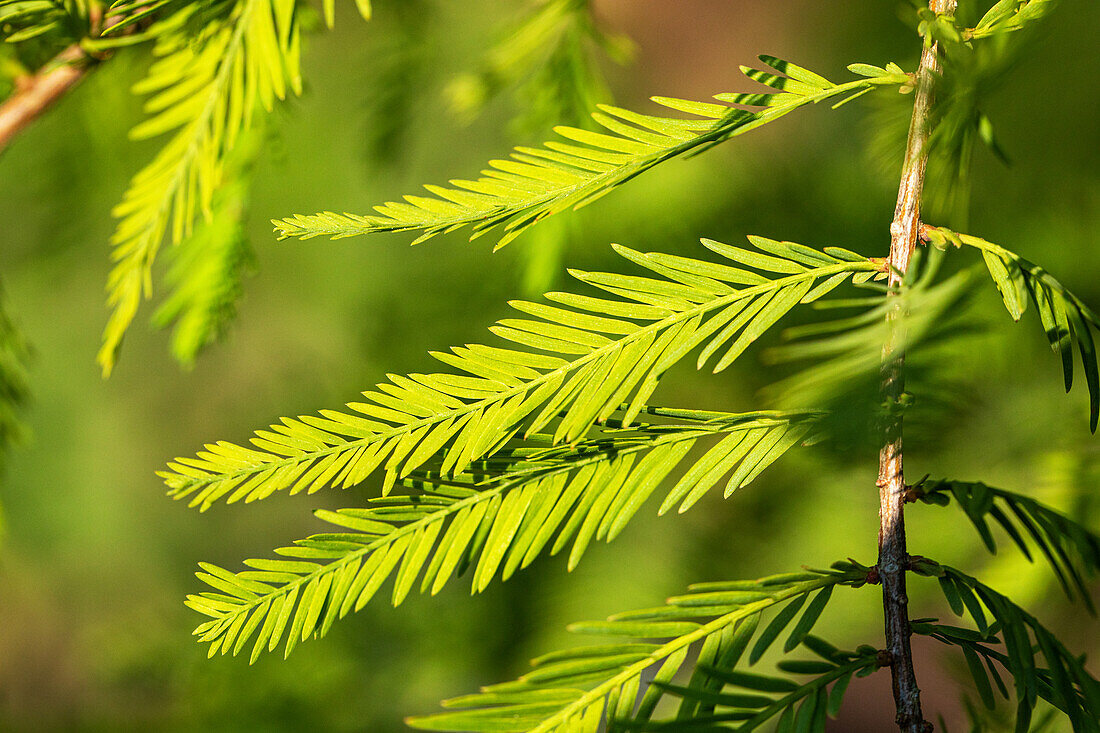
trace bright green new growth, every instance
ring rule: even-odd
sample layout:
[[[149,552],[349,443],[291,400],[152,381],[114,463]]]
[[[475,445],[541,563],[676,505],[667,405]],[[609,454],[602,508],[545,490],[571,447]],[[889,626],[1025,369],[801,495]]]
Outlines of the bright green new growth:
[[[172,290],[153,315],[154,325],[164,328],[174,325],[171,345],[173,354],[182,365],[192,366],[199,352],[222,334],[235,315],[236,302],[241,292],[241,276],[254,258],[244,231],[243,216],[248,204],[248,169],[257,152],[262,132],[249,130],[228,158],[224,182],[213,195],[209,217],[196,225],[185,246],[176,247],[168,252],[171,263],[164,281]]]
[[[464,373],[398,376],[364,394],[368,402],[349,403],[347,411],[324,410],[319,415],[287,420],[255,435],[252,449],[224,442],[209,445],[195,458],[179,458],[162,474],[173,495],[206,509],[219,499],[254,501],[281,490],[312,492],[329,485],[350,486],[360,483],[378,466],[385,470],[382,494],[438,453],[444,475],[463,473],[472,462],[491,454],[521,429],[528,437],[558,419],[553,438],[556,443],[578,441],[594,423],[603,422],[627,402],[623,423],[629,425],[653,393],[665,371],[699,347],[698,368],[716,358],[715,373],[726,368],[767,329],[799,303],[812,302],[849,280],[862,283],[882,270],[880,265],[840,248],[816,249],[752,236],[753,251],[706,240],[703,245],[727,259],[725,264],[616,247],[618,253],[657,278],[573,271],[574,277],[614,298],[555,292],[546,297],[557,304],[513,302],[513,307],[534,319],[504,319],[489,330],[520,348],[468,345],[432,355]]]
[[[562,126],[554,130],[569,142],[547,142],[543,148],[518,147],[509,160],[494,160],[478,180],[451,180],[452,188],[425,186],[436,198],[406,195],[405,202],[391,202],[375,207],[381,216],[327,213],[273,220],[279,238],[328,236],[338,238],[370,233],[423,230],[414,243],[471,225],[473,239],[502,224],[504,231],[496,247],[504,246],[533,224],[550,215],[589,204],[634,177],[671,158],[697,152],[775,120],[803,106],[842,97],[837,107],[879,86],[899,86],[910,82],[909,77],[893,63],[885,69],[864,64],[853,65],[852,71],[863,78],[837,85],[810,71],[771,56],[759,56],[762,62],[782,75],[743,67],[746,77],[777,90],[771,93],[718,94],[720,104],[654,97],[656,103],[703,119],[691,120],[656,117],[605,105],[591,117],[610,134]]]
[[[371,500],[369,508],[317,512],[318,517],[336,526],[337,532],[316,535],[275,552],[292,560],[248,560],[251,570],[235,574],[207,564],[199,577],[218,592],[189,596],[188,606],[214,618],[195,629],[213,653],[239,652],[254,631],[259,630],[251,658],[278,646],[289,621],[286,654],[302,639],[325,634],[334,620],[364,606],[393,575],[392,603],[398,606],[415,586],[436,595],[453,575],[472,568],[472,592],[483,592],[499,571],[502,581],[529,565],[546,547],[555,555],[572,542],[567,566],[574,569],[592,539],[612,541],[700,440],[723,438],[698,457],[687,461],[689,467],[664,498],[660,513],[678,504],[683,513],[726,475],[726,496],[748,483],[812,430],[814,415],[803,413],[730,414],[648,408],[644,411],[667,422],[626,427],[617,418],[577,443],[556,447],[550,434],[513,440],[490,459],[475,462],[465,472],[444,478],[436,465],[422,468],[403,481],[404,493]]]
[[[144,107],[150,118],[136,127],[130,135],[138,140],[176,133],[150,165],[135,177],[121,204],[113,211],[120,221],[112,240],[114,267],[108,281],[108,302],[114,309],[106,327],[98,359],[106,374],[112,369],[123,336],[143,298],[152,295],[151,267],[164,237],[176,246],[190,237],[197,219],[211,216],[214,192],[222,182],[224,160],[242,132],[251,126],[258,107],[271,110],[275,100],[300,89],[297,52],[299,41],[293,0],[249,0],[243,3],[223,5],[214,17],[200,17],[212,11],[194,3],[163,20],[175,30],[192,22],[205,22],[198,38],[158,28],[154,31],[159,37],[155,53],[158,58],[147,77],[133,91],[151,95]]]
[[[371,600],[391,578],[390,602],[398,606],[413,590],[434,594],[466,571],[475,594],[525,568],[542,555],[569,551],[567,568],[575,567],[593,541],[615,539],[654,493],[663,495],[657,513],[684,512],[720,483],[729,497],[794,447],[826,437],[826,407],[860,376],[942,337],[977,281],[970,269],[937,281],[940,253],[908,267],[896,286],[870,282],[891,272],[889,264],[835,246],[822,249],[751,236],[752,249],[701,240],[722,262],[615,248],[647,276],[571,271],[591,292],[547,294],[548,302],[512,302],[523,317],[504,319],[489,330],[510,345],[468,345],[432,354],[455,371],[394,376],[346,408],[293,418],[256,432],[249,447],[219,441],[161,473],[172,495],[201,507],[360,484],[379,474],[380,494],[361,507],[316,512],[332,528],[276,550],[280,559],[251,559],[240,573],[203,563],[198,577],[212,590],[189,596],[186,604],[209,618],[194,631],[213,656],[251,648],[251,660],[284,644],[284,655]],[[850,680],[901,662],[868,645],[843,652],[811,634],[839,585],[860,589],[893,571],[846,561],[825,569],[747,581],[702,583],[664,605],[572,628],[621,640],[543,655],[521,678],[444,702],[446,712],[409,719],[414,728],[452,731],[674,731],[774,729],[820,733],[838,713]],[[483,177],[376,207],[378,215],[318,214],[275,221],[280,237],[350,236],[375,232],[419,231],[417,242],[470,225],[474,238],[500,226],[500,247],[546,217],[587,204],[667,159],[696,153],[814,102],[839,99],[838,105],[883,85],[907,92],[924,83],[895,66],[850,65],[859,79],[840,84],[772,56],[759,57],[771,71],[742,70],[774,92],[718,95],[722,105],[661,98],[654,101],[698,119],[652,117],[605,105],[592,117],[607,133],[557,127],[564,139],[492,162]],[[1004,596],[959,570],[913,555],[901,571],[937,578],[946,603],[968,628],[915,618],[911,629],[959,650],[984,705],[1014,697],[1018,732],[1027,731],[1040,700],[1066,716],[1075,732],[1099,730],[1100,682],[1038,620]],[[902,486],[907,501],[959,506],[992,552],[997,525],[1030,560],[1037,548],[1071,598],[1089,602],[1086,578],[1100,570],[1100,539],[1090,529],[1026,496],[980,484],[940,480]],[[720,373],[791,310],[809,302],[823,308],[863,308],[856,316],[798,326],[772,355],[776,360],[816,362],[771,389],[802,410],[725,413],[655,407],[652,399],[663,373],[690,354]],[[1030,298],[1071,385],[1073,346],[1077,345],[1089,388],[1093,431],[1100,413],[1100,381],[1092,333],[1100,318],[1044,270],[1000,246],[943,228],[921,226],[925,242],[978,248],[1011,316],[1019,321]],[[1009,40],[1053,9],[1051,0],[1001,0],[972,28],[961,27],[953,15],[921,10],[916,21],[929,49],[936,42],[948,58]],[[239,106],[240,124],[197,128],[191,106],[147,124],[211,138],[217,151],[152,220],[162,230],[171,220],[183,241],[197,210],[212,208],[211,226],[221,221],[209,182],[221,176],[229,128],[247,129],[253,104]],[[248,92],[269,102],[296,78],[296,27],[289,11],[271,15],[267,60],[283,64]],[[581,26],[589,5],[579,0],[548,0],[537,7],[511,55],[531,55],[531,41]],[[222,310],[230,298],[196,287],[196,273],[233,250],[212,246],[206,265],[185,259],[174,278],[181,292],[164,317]],[[782,659],[777,676],[745,671],[771,651],[787,654],[805,648],[819,659]],[[230,38],[252,3],[217,5]],[[146,273],[160,236],[148,241],[126,273]],[[191,315],[190,344],[208,341],[205,315]],[[158,98],[166,109],[183,98],[180,76]],[[967,126],[991,124],[983,115],[961,114],[944,128]],[[870,297],[822,299],[845,285],[863,288]],[[883,409],[898,415],[907,405],[898,397]],[[217,50],[207,60],[216,71],[225,61]],[[945,75],[969,68],[944,63]],[[919,730],[920,719],[899,722]]]
[[[173,134],[151,163],[134,177],[122,201],[112,212],[120,220],[111,241],[114,266],[108,278],[108,304],[113,310],[105,328],[98,360],[106,376],[112,370],[125,333],[143,299],[152,295],[152,266],[163,241],[190,251],[179,255],[196,271],[214,275],[213,286],[231,292],[240,276],[240,256],[227,253],[241,248],[239,209],[227,216],[224,202],[219,209],[216,197],[220,189],[234,187],[237,179],[229,156],[251,157],[238,151],[238,142],[256,126],[261,115],[289,93],[301,94],[299,6],[294,0],[223,0],[209,4],[166,1],[152,4],[118,1],[111,10],[122,19],[104,33],[121,33],[148,16],[157,18],[144,34],[155,39],[154,62],[147,77],[133,87],[135,93],[149,95],[144,108],[150,117],[131,131],[131,137],[140,140]],[[175,275],[176,290],[155,319],[163,324],[181,318],[173,348],[184,363],[192,362],[196,354],[224,326],[226,297],[211,308],[208,295],[188,286],[186,275]],[[324,11],[330,26],[334,15],[334,0],[325,0]],[[369,19],[370,3],[357,0],[361,15]],[[237,170],[248,166],[238,161]]]

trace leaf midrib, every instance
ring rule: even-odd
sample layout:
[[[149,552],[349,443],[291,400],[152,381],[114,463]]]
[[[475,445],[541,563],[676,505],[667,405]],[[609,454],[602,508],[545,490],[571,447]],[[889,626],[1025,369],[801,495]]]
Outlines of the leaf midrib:
[[[563,378],[570,372],[590,362],[613,352],[651,332],[659,331],[696,316],[771,290],[783,288],[806,279],[817,279],[848,271],[854,272],[875,270],[878,266],[868,260],[856,262],[843,262],[811,270],[739,290],[672,315],[662,320],[640,327],[637,331],[523,384],[498,393],[493,396],[452,411],[444,412],[396,427],[386,432],[324,448],[299,456],[291,456],[228,473],[217,474],[185,483],[173,492],[185,492],[189,495],[208,485],[222,481],[228,481],[308,461],[314,461],[332,454],[367,446],[393,439],[419,428],[451,419],[456,419],[533,389],[559,376]],[[171,475],[184,475],[177,472]]]
[[[352,224],[336,226],[310,234],[344,237],[380,232],[398,232],[418,229],[445,230],[470,225],[482,220],[514,217],[558,199],[567,199],[589,188],[598,191],[612,186],[617,179],[632,176],[664,161],[711,142],[720,142],[724,136],[733,137],[765,124],[807,104],[816,103],[837,95],[863,87],[897,83],[891,76],[859,79],[830,87],[816,94],[805,96],[784,105],[768,107],[748,118],[730,119],[743,110],[734,106],[715,122],[710,130],[694,138],[660,150],[647,156],[640,156],[605,173],[599,174],[573,185],[553,189],[545,194],[524,200],[522,204],[513,205],[499,204],[490,208],[478,210],[466,207],[467,214],[439,220],[402,223],[399,219],[374,216],[363,217],[375,222],[365,226]],[[509,231],[513,228],[509,222],[504,228]],[[285,218],[278,223],[294,222]],[[302,234],[287,233],[291,236],[302,236]],[[497,226],[499,221],[484,230]]]
[[[218,70],[207,88],[209,92],[207,102],[201,113],[183,127],[175,136],[188,134],[189,128],[193,128],[191,140],[178,162],[157,208],[159,218],[166,215],[173,199],[178,193],[185,171],[192,163],[195,156],[200,148],[200,143],[209,135],[211,118],[216,107],[216,103],[227,80],[234,61],[241,47],[250,17],[259,0],[249,0],[238,16],[224,54],[218,62]],[[141,259],[146,261],[148,252],[159,246],[159,242],[154,241],[158,228],[150,225],[141,236],[145,243],[136,251],[142,253]]]
[[[770,426],[774,424],[763,420],[757,420],[730,426],[728,430],[707,430],[701,427],[680,433],[662,435],[650,442],[619,449],[610,449],[586,456],[576,461],[550,468],[539,473],[528,473],[442,507],[431,514],[398,527],[373,542],[319,567],[315,570],[283,585],[270,593],[261,594],[256,600],[247,602],[219,617],[220,621],[245,613],[266,601],[287,594],[293,587],[301,587],[330,572],[336,572],[351,562],[391,544],[405,535],[414,533],[436,521],[443,521],[467,507],[471,507],[517,487],[561,473],[567,473],[591,464],[624,455],[651,450],[663,445],[689,440],[695,440],[703,436]]]
[[[839,584],[845,580],[847,576],[825,576],[821,579],[801,583],[778,593],[769,600],[758,601],[745,605],[661,646],[646,658],[631,665],[586,693],[575,701],[545,720],[529,733],[548,733],[576,713],[580,712],[629,680],[641,674],[646,669],[681,649],[722,629],[734,622],[752,615],[797,596],[806,594],[823,587]]]

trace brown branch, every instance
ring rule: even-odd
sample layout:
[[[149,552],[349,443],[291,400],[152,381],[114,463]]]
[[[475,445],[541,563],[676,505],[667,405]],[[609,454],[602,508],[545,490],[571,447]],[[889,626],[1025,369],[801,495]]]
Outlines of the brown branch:
[[[5,149],[14,137],[58,101],[90,71],[111,55],[112,51],[89,52],[78,42],[69,46],[35,73],[15,80],[16,91],[6,99],[0,102],[0,154]],[[102,12],[98,5],[93,5],[89,13],[89,38],[98,38],[101,30]],[[105,28],[121,20],[121,16],[111,16],[106,19]],[[136,30],[136,25],[122,29],[121,35],[128,35]]]
[[[74,44],[62,52],[47,65],[48,70],[16,80],[16,91],[0,104],[0,153],[4,150],[14,137],[62,97],[82,79],[95,62],[79,45]]]
[[[880,521],[878,572],[882,583],[886,642],[891,661],[892,681],[899,729],[905,733],[927,733],[934,728],[924,720],[913,665],[906,588],[906,572],[909,564],[904,525],[904,506],[907,487],[904,480],[901,412],[897,409],[904,390],[904,333],[903,314],[899,303],[887,316],[891,329],[890,340],[884,345],[881,392],[888,411],[879,461]],[[920,206],[925,174],[934,83],[938,70],[938,49],[934,43],[925,47],[917,74],[917,87],[894,217],[890,228],[891,236],[889,286],[900,286],[919,236]],[[930,0],[929,6],[935,13],[952,13],[958,0]]]

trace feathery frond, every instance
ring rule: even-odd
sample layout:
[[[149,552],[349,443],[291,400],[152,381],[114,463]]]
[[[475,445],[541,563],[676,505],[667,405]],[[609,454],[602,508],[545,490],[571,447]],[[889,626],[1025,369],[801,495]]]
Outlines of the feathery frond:
[[[825,733],[827,719],[837,717],[852,677],[867,677],[882,666],[874,647],[863,645],[855,651],[842,651],[820,638],[807,635],[801,643],[821,658],[808,660],[781,660],[776,666],[783,676],[769,676],[735,670],[740,654],[726,654],[721,669],[700,660],[695,673],[713,684],[710,689],[657,682],[652,685],[665,693],[683,699],[675,719],[653,721],[635,718],[624,721],[614,721],[609,730],[681,731],[685,733],[696,733],[701,730],[728,730],[742,732],[755,730],[773,721],[778,731],[795,730],[810,733]],[[815,599],[826,598],[833,588],[829,587],[819,592]],[[741,633],[745,645],[733,651],[742,652],[747,646],[749,633]],[[741,624],[739,631],[745,632],[747,624]],[[807,681],[796,678],[810,676]]]
[[[982,483],[937,480],[922,482],[913,488],[923,503],[945,506],[953,499],[972,522],[989,551],[995,554],[997,546],[990,527],[990,519],[1000,526],[1030,562],[1033,557],[1026,538],[1030,537],[1050,565],[1069,598],[1077,597],[1091,609],[1093,604],[1084,578],[1100,572],[1100,536],[1062,514],[1024,495],[988,486]]]
[[[134,139],[147,139],[174,133],[148,166],[138,173],[114,213],[120,220],[112,239],[114,266],[108,278],[108,305],[113,309],[104,332],[98,360],[106,376],[112,369],[123,337],[143,298],[151,296],[151,267],[164,238],[176,245],[191,235],[198,221],[211,218],[214,193],[226,180],[226,157],[251,126],[259,108],[271,111],[276,100],[301,91],[299,27],[295,0],[218,0],[212,3],[184,3],[158,22],[149,32],[156,38],[155,60],[147,77],[135,86],[136,93],[151,94],[144,107],[151,116],[130,132]],[[361,11],[370,7],[360,2]]]
[[[444,701],[447,712],[408,719],[410,726],[425,730],[456,731],[476,730],[595,733],[606,719],[611,730],[620,730],[634,721],[646,721],[663,694],[676,688],[668,687],[678,672],[688,666],[687,659],[691,645],[702,642],[699,664],[725,671],[740,657],[756,629],[763,611],[782,605],[800,607],[809,593],[825,593],[839,585],[859,586],[865,581],[865,571],[844,564],[842,569],[789,574],[752,581],[692,585],[690,594],[669,598],[666,606],[614,615],[604,622],[573,623],[569,631],[617,637],[622,641],[555,652],[532,660],[533,670],[515,681],[484,687],[480,693]],[[649,669],[657,669],[651,685],[642,694],[642,675]],[[755,695],[756,711],[775,702],[765,695]],[[738,696],[736,703],[751,702]]]
[[[410,490],[402,495],[373,499],[368,508],[317,512],[319,517],[339,528],[339,532],[316,535],[275,552],[295,560],[248,560],[251,570],[235,574],[205,563],[199,577],[218,592],[189,596],[189,606],[215,618],[195,630],[214,652],[239,652],[253,630],[265,628],[253,649],[252,659],[281,643],[283,627],[267,619],[296,610],[285,654],[311,635],[323,635],[334,620],[366,604],[391,575],[396,574],[391,601],[398,606],[420,579],[420,592],[438,593],[453,575],[473,567],[472,592],[482,592],[499,572],[503,581],[535,560],[546,547],[555,555],[572,542],[568,563],[572,571],[593,539],[612,541],[700,439],[723,438],[692,463],[664,499],[661,513],[678,503],[684,512],[727,474],[726,495],[749,482],[810,432],[815,415],[806,413],[761,413],[735,414],[647,408],[646,412],[675,422],[625,428],[617,420],[572,446],[554,446],[550,434],[513,441],[491,459],[473,464],[467,473],[448,479],[440,478],[437,465],[414,473],[402,483]]]
[[[569,142],[550,142],[541,148],[518,147],[509,160],[494,160],[477,181],[453,180],[450,187],[426,186],[435,197],[406,196],[404,202],[392,202],[376,207],[378,215],[339,214],[328,212],[273,221],[280,238],[328,236],[338,238],[377,232],[423,230],[414,243],[467,226],[473,226],[473,239],[502,224],[504,230],[497,247],[503,246],[542,218],[592,202],[628,180],[666,160],[702,150],[781,117],[805,105],[868,91],[880,85],[898,86],[910,80],[896,65],[885,69],[862,64],[852,68],[864,78],[837,85],[812,72],[768,55],[759,57],[772,71],[742,68],[747,77],[777,90],[767,94],[719,94],[719,104],[655,97],[655,103],[699,117],[693,120],[656,117],[602,105],[592,118],[610,134],[562,126],[554,130]]]
[[[990,680],[1005,698],[1009,697],[1008,690],[991,662],[997,661],[1012,677],[1017,705],[1017,730],[1026,731],[1033,710],[1039,698],[1047,700],[1067,716],[1075,732],[1100,732],[1100,684],[1085,668],[1083,658],[1068,651],[1060,641],[1036,619],[1004,596],[972,577],[952,568],[922,558],[914,569],[919,574],[938,577],[944,596],[957,616],[969,615],[976,627],[974,631],[918,622],[912,625],[915,632],[929,635],[944,643],[962,647],[972,676],[986,705],[993,708],[995,701]],[[989,647],[1004,644],[1003,653]],[[1046,665],[1045,669],[1039,666],[1041,660]]]
[[[656,278],[572,271],[573,276],[618,298],[610,299],[556,292],[546,296],[559,305],[513,301],[512,306],[534,319],[504,319],[489,330],[521,349],[471,345],[432,355],[462,373],[396,375],[344,411],[324,410],[319,415],[287,419],[252,437],[253,448],[220,441],[194,457],[177,459],[162,474],[174,498],[190,497],[192,506],[208,507],[223,497],[229,502],[258,500],[280,490],[312,492],[329,485],[352,486],[380,465],[387,472],[382,494],[438,453],[443,476],[464,472],[473,461],[491,454],[519,430],[534,435],[560,416],[552,440],[572,443],[627,402],[623,425],[630,425],[666,370],[700,346],[699,368],[721,353],[713,370],[724,370],[758,337],[798,303],[815,300],[847,280],[867,280],[881,270],[879,264],[843,249],[828,248],[823,252],[799,245],[752,237],[757,252],[705,240],[707,248],[748,269],[658,253],[643,254],[620,246],[615,250],[626,259],[656,274]]]
[[[249,131],[244,134],[249,140],[239,142],[228,158],[226,176],[212,197],[210,217],[199,222],[192,233],[169,252],[171,263],[164,282],[172,290],[153,315],[153,323],[160,328],[174,326],[171,344],[173,355],[184,366],[192,365],[201,350],[219,338],[235,315],[236,302],[241,292],[241,278],[252,262],[252,253],[244,229],[244,218],[249,196],[249,169],[259,148],[262,133]]]
[[[133,129],[131,136],[143,140],[175,131],[174,138],[159,151],[152,163],[135,176],[121,204],[114,210],[120,221],[112,240],[114,266],[108,279],[108,304],[114,308],[105,330],[98,360],[106,375],[111,371],[124,334],[136,312],[142,297],[151,295],[151,267],[164,237],[175,245],[190,235],[197,220],[210,212],[214,192],[222,182],[225,155],[232,149],[242,131],[251,126],[258,105],[270,110],[276,98],[284,98],[287,89],[299,90],[298,53],[299,40],[293,0],[245,0],[208,5],[184,5],[159,23],[170,27],[160,31],[154,53],[158,57],[147,78],[134,87],[136,92],[153,94],[144,107],[151,117]]]
[[[969,674],[985,709],[991,711],[996,709],[998,698],[1008,700],[1011,695],[997,667],[1010,673],[1016,660],[994,647],[1001,644],[1003,632],[994,631],[992,625],[987,633],[980,633],[971,629],[942,624],[932,620],[918,619],[912,623],[913,633],[930,637],[948,646],[956,647],[962,652]],[[1050,711],[1038,721],[1033,721],[1036,704],[1040,699],[1052,705],[1056,711],[1094,707],[1094,703],[1089,703],[1080,688],[1074,689],[1072,681],[1069,687],[1075,700],[1061,706],[1053,702],[1061,695],[1067,695],[1066,687],[1056,691],[1056,684],[1066,682],[1065,671],[1034,666],[1036,660],[1031,657],[1032,666],[1029,677],[1035,689],[1036,701],[1018,700],[1014,718],[1016,732],[1050,730],[1051,718]],[[1096,733],[1095,719],[1082,719],[1079,715],[1076,719],[1071,718],[1072,730],[1076,733]],[[974,726],[971,730],[983,731],[987,729],[981,725],[980,710],[969,710],[969,716]]]
[[[1061,356],[1066,391],[1071,390],[1073,374],[1073,347],[1078,349],[1090,397],[1090,430],[1095,433],[1100,417],[1100,375],[1092,330],[1100,327],[1100,317],[1041,267],[1004,248],[973,236],[959,233],[940,227],[924,226],[922,236],[935,246],[944,247],[949,243],[960,247],[964,245],[981,250],[985,263],[1011,317],[1017,322],[1026,310],[1028,298],[1033,302],[1052,349]]]

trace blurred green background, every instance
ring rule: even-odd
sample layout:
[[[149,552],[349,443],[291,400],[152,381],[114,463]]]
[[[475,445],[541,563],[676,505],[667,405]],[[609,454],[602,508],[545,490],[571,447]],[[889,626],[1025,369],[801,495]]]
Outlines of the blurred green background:
[[[658,519],[645,511],[614,545],[594,547],[571,576],[554,557],[474,598],[455,582],[436,598],[412,597],[396,611],[380,599],[284,660],[207,659],[188,634],[199,618],[181,604],[200,559],[230,567],[320,528],[310,509],[353,505],[368,491],[271,498],[256,505],[217,506],[203,516],[166,498],[154,470],[216,438],[239,441],[277,417],[341,405],[387,374],[435,369],[426,351],[482,339],[509,299],[566,283],[563,267],[624,269],[608,243],[698,256],[700,235],[733,243],[748,233],[885,255],[899,160],[884,164],[880,125],[891,115],[874,104],[806,110],[691,160],[668,163],[575,215],[551,237],[534,230],[500,252],[455,233],[409,249],[409,235],[275,243],[267,219],[328,209],[360,212],[423,184],[471,174],[513,144],[539,142],[548,131],[516,133],[514,103],[504,94],[468,127],[447,113],[442,91],[454,76],[478,66],[483,51],[525,6],[517,0],[398,3],[381,0],[369,25],[345,8],[335,31],[310,34],[305,55],[306,94],[279,109],[257,171],[249,225],[257,263],[229,335],[184,372],[168,356],[167,335],[138,320],[109,382],[93,363],[102,324],[111,207],[156,145],[128,143],[125,132],[141,118],[139,100],[128,92],[149,61],[140,51],[121,54],[98,70],[0,157],[0,255],[8,308],[34,348],[29,443],[9,456],[0,488],[4,533],[0,550],[0,730],[396,731],[404,715],[433,711],[438,700],[521,674],[528,658],[566,642],[566,623],[656,603],[694,581],[763,575],[849,557],[872,564],[877,530],[874,445],[859,442],[795,451],[728,502],[713,494],[691,513]],[[1095,73],[1100,66],[1100,3],[1065,0],[985,106],[1013,163],[1007,168],[984,149],[975,153],[969,230],[1042,264],[1087,302],[1100,305],[1100,104]],[[978,480],[1035,495],[1100,528],[1094,488],[1100,469],[1082,385],[1063,398],[1060,371],[1030,311],[1019,326],[1006,318],[993,286],[984,284],[971,313],[984,332],[956,346],[936,372],[957,388],[951,410],[926,410],[908,442],[909,473]],[[635,63],[605,68],[617,103],[649,113],[648,94],[698,98],[747,88],[737,66],[763,52],[790,59],[836,79],[850,62],[914,64],[919,45],[891,2],[601,0],[595,4],[603,25],[638,44]],[[1097,649],[1095,626],[1062,601],[1047,571],[1005,552],[990,560],[958,511],[921,507],[911,510],[910,551],[973,570],[1062,633],[1070,649]],[[759,358],[774,336],[718,378],[680,367],[665,380],[654,401],[671,406],[751,409],[776,372]],[[879,595],[872,590],[839,596],[817,630],[838,644],[881,643]],[[959,661],[918,642],[918,672],[930,712],[959,721]],[[854,687],[835,730],[878,731],[892,728],[888,678],[881,673]],[[931,581],[911,587],[915,615],[946,614]]]

